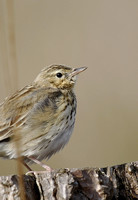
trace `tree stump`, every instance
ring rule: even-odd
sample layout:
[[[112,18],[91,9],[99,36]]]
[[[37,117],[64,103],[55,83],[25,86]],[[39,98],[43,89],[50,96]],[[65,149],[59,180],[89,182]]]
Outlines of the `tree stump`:
[[[25,189],[26,200],[69,200],[67,199],[74,200],[111,200],[109,199],[116,200],[129,200],[134,199],[132,200],[138,199],[138,162],[133,162],[125,164],[104,168],[95,168],[73,169],[63,169],[57,170],[50,172],[39,173],[39,172],[32,175],[24,175],[23,177]],[[18,175],[13,175],[11,176],[0,176],[0,200],[20,200],[20,193],[18,181]]]

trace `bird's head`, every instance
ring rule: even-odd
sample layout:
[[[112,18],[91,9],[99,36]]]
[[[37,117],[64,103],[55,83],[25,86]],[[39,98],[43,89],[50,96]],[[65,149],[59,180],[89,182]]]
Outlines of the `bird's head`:
[[[74,87],[76,80],[77,75],[81,72],[87,69],[86,67],[74,68],[67,67],[62,65],[53,65],[47,68],[44,68],[36,78],[34,82],[38,85],[44,87],[48,87],[62,89],[72,89]]]

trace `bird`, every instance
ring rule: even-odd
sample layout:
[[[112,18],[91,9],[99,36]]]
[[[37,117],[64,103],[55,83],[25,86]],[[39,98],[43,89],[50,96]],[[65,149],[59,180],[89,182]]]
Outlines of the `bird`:
[[[10,159],[16,159],[20,156],[23,160],[23,164],[29,169],[31,168],[27,165],[34,162],[39,164],[42,160],[51,158],[50,157],[54,154],[63,148],[68,142],[73,131],[75,121],[76,109],[77,105],[76,96],[74,92],[74,88],[78,74],[79,74],[88,68],[86,67],[73,68],[62,65],[58,65],[54,64],[41,70],[41,71],[32,83],[17,91],[12,95],[6,98],[0,105],[0,157]],[[16,143],[19,143],[18,147],[21,151],[17,151],[17,147]],[[20,152],[20,155],[17,153]]]

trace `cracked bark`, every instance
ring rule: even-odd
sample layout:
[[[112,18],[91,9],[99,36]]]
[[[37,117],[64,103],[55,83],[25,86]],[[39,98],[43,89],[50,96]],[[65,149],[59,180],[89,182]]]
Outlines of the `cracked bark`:
[[[90,199],[95,200],[106,200],[114,199],[124,200],[130,199],[128,200],[134,199],[132,200],[138,199],[138,162],[132,162],[130,163],[124,164],[111,167],[103,168],[95,168],[73,169],[63,169],[51,172],[42,173],[33,175],[24,175],[24,182],[26,194],[26,200],[60,200],[68,199],[75,200],[86,200]],[[11,176],[5,176],[7,177],[1,176],[0,179],[0,200],[20,200],[18,181],[18,177],[15,175]]]

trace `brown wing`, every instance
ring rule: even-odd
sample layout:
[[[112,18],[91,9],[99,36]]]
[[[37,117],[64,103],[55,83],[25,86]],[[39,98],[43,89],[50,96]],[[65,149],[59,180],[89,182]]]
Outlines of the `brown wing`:
[[[16,128],[17,127],[21,127],[22,124],[30,122],[29,123],[29,125],[33,124],[32,125],[34,129],[36,125],[38,128],[44,122],[50,121],[52,119],[56,118],[56,113],[55,111],[57,108],[56,102],[60,102],[58,98],[63,95],[60,91],[54,90],[50,88],[37,88],[33,86],[27,86],[10,97],[6,99],[5,100],[0,106],[0,142],[9,138],[12,136],[13,132]]]
[[[25,117],[32,108],[34,104],[35,101],[37,101],[37,95],[35,95],[36,91],[36,88],[32,86],[28,86],[18,91],[13,95],[10,97],[5,99],[5,101],[1,104],[0,105],[0,141],[4,140],[8,138],[12,135],[13,127],[18,123],[22,123],[25,119]]]

